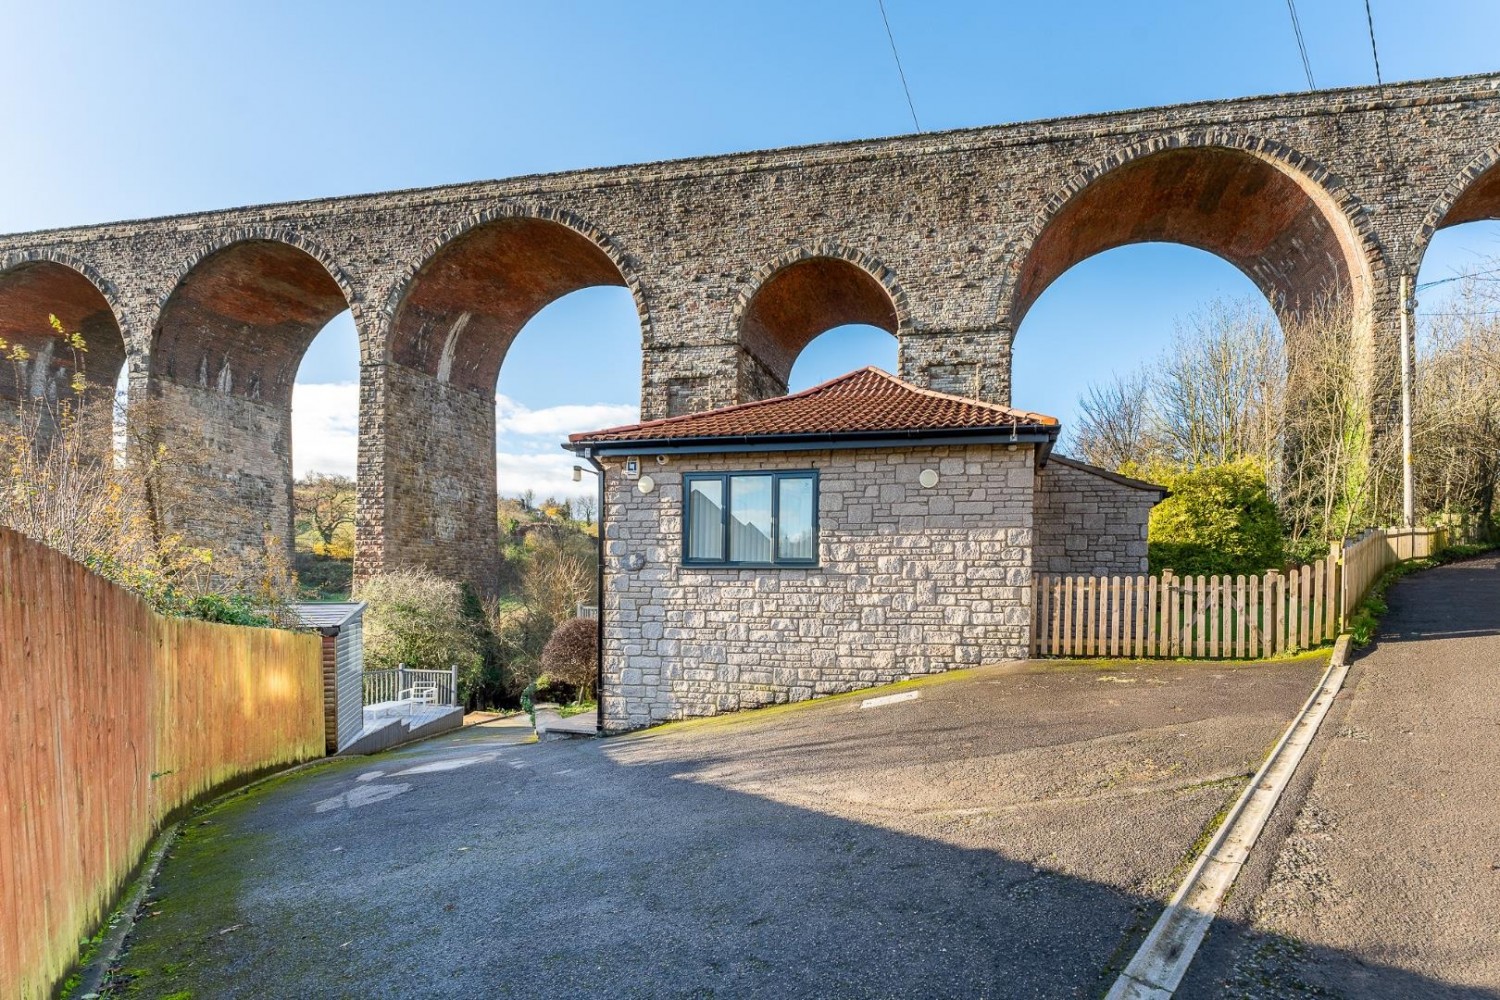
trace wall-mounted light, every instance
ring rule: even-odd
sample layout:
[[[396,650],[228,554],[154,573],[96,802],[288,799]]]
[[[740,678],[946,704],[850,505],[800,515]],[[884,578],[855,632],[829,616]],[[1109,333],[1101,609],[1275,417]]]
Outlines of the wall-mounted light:
[[[637,488],[641,494],[649,494],[654,491],[656,485],[652,476],[644,475],[639,478],[637,484]]]
[[[936,470],[930,469],[923,469],[919,475],[919,483],[923,488],[930,489],[936,486],[939,481],[939,476]]]

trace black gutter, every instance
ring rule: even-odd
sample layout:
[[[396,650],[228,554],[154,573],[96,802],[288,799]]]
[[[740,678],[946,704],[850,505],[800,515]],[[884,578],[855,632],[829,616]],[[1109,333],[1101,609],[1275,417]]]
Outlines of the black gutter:
[[[948,444],[1040,444],[1048,454],[1060,431],[1057,426],[1022,425],[1009,428],[956,429],[937,432],[930,430],[748,435],[714,437],[605,440],[583,439],[563,446],[581,455],[658,453],[662,454],[818,450],[843,450],[878,447],[894,447],[918,443],[936,446]]]
[[[604,730],[604,641],[605,609],[604,592],[606,544],[605,540],[606,510],[605,469],[588,450],[578,452],[597,470],[598,492],[596,569],[596,735],[602,735]]]

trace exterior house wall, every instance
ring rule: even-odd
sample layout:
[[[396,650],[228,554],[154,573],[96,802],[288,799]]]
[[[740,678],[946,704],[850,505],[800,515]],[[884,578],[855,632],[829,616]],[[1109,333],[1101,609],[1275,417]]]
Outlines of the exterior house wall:
[[[346,622],[341,628],[335,640],[337,691],[337,749],[343,749],[360,736],[363,729],[363,625],[361,612]]]
[[[1147,529],[1150,510],[1164,494],[1155,490],[1129,485],[1091,468],[1055,455],[1036,475],[1034,570],[1039,573],[1094,575],[1133,575],[1147,572]]]
[[[642,469],[657,485],[648,495],[622,476],[623,457],[606,458],[604,727],[615,732],[665,721],[815,697],[970,665],[1026,657],[1029,645],[1035,454],[1030,447],[976,446],[672,456],[664,466],[643,455]],[[818,469],[819,566],[812,568],[683,567],[683,473]],[[927,490],[917,480],[924,468],[939,472],[939,483]],[[640,569],[630,570],[632,556],[645,559]]]

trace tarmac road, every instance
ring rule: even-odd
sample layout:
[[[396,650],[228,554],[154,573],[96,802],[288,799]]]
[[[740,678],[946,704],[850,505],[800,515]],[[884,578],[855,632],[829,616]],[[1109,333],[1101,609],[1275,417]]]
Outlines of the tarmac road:
[[[1376,643],[1357,660],[1313,747],[1182,988],[1180,997],[1500,999],[1500,557],[1492,555],[1421,572],[1396,583],[1389,598],[1390,610]]]
[[[193,818],[163,868],[148,913],[134,933],[113,991],[139,997],[1084,997],[1101,995],[1178,880],[1206,826],[1232,801],[1315,684],[1323,659],[1271,664],[1013,665],[964,671],[898,690],[908,699],[862,709],[878,691],[609,739],[523,745],[517,728],[476,728],[393,753],[331,764],[275,782]]]

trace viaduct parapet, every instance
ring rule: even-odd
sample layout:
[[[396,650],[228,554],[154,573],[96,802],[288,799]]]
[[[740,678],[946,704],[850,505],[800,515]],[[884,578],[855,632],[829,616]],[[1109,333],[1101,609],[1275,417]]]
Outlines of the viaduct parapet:
[[[220,549],[259,545],[263,530],[291,537],[291,386],[304,350],[326,321],[349,308],[360,335],[358,574],[418,565],[489,588],[497,571],[493,392],[511,340],[531,316],[561,295],[596,284],[628,287],[640,317],[643,415],[650,418],[784,393],[793,361],[812,338],[841,323],[872,323],[897,337],[902,377],[936,388],[1010,401],[1012,341],[1030,306],[1070,266],[1112,247],[1153,240],[1187,244],[1216,254],[1246,273],[1285,317],[1330,294],[1360,304],[1357,350],[1377,387],[1374,423],[1388,420],[1389,387],[1397,377],[1400,276],[1415,274],[1435,230],[1500,214],[1500,73],[1491,75],[1193,104],[956,131],[563,173],[0,236],[0,336],[31,346],[34,360],[20,375],[0,369],[0,397],[68,392],[69,360],[49,336],[49,312],[90,340],[88,379],[112,386],[125,365],[134,401],[152,398],[200,440],[192,459],[222,500],[180,527]]]

